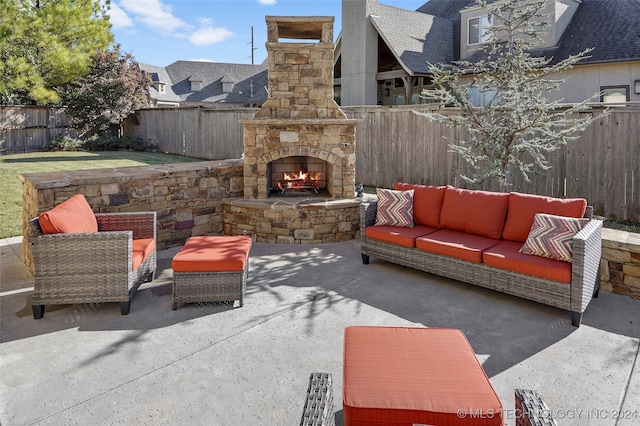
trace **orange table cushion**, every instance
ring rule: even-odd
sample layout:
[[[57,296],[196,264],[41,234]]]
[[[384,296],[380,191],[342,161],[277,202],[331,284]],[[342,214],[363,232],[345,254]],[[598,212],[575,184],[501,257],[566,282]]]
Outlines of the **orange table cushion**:
[[[440,215],[446,187],[444,186],[433,186],[412,184],[397,182],[394,189],[404,191],[414,189],[413,204],[413,215],[415,225],[422,225],[437,228],[439,227]]]
[[[70,233],[91,233],[98,232],[98,224],[94,212],[82,194],[77,194],[46,212],[41,213],[38,218],[43,234]]]
[[[416,238],[416,247],[420,250],[436,254],[452,257],[471,262],[478,263],[482,263],[482,255],[483,251],[499,243],[501,241],[483,236],[445,229],[441,229],[433,233]]]
[[[448,186],[446,190],[444,197],[440,219],[440,228],[444,228],[497,239],[501,238],[510,194],[485,191],[460,189]]]
[[[536,213],[543,213],[553,215],[577,218],[582,218],[585,212],[587,203],[585,199],[561,199],[544,196],[512,192],[509,195],[508,209],[502,237],[506,240],[525,242],[531,229],[534,219]]]
[[[365,233],[368,239],[369,238],[385,242],[391,243],[410,248],[415,247],[415,241],[417,237],[423,236],[436,231],[438,229],[430,227],[417,225],[412,228],[389,226],[369,226],[365,228]]]
[[[221,272],[242,271],[245,267],[248,260],[249,254],[252,244],[251,236],[195,236],[190,238],[174,257],[172,261],[172,268],[174,272]]]
[[[343,383],[343,410],[345,426],[366,425],[412,425],[416,424],[443,425],[503,425],[502,405],[464,334],[460,330],[434,328],[374,327],[346,327],[344,339]],[[459,413],[472,413],[476,414],[464,416]]]
[[[483,252],[483,262],[488,266],[512,271],[528,275],[560,282],[569,283],[571,282],[572,271],[571,264],[568,262],[518,252],[522,246],[522,242],[506,241],[502,242],[488,249]]]
[[[132,242],[132,270],[136,270],[153,251],[155,247],[155,240],[152,238],[148,238],[146,239],[134,239]]]

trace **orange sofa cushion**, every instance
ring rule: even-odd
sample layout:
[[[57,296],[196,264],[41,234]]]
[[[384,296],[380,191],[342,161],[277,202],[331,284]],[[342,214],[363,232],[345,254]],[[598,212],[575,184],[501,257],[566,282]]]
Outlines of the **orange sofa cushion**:
[[[503,232],[503,238],[506,240],[525,242],[533,224],[536,213],[543,213],[553,215],[578,218],[583,218],[587,204],[586,199],[561,199],[544,196],[512,192],[509,195],[509,202],[507,215]]]
[[[94,213],[90,206],[82,194],[77,194],[48,211],[42,213],[38,216],[41,229],[44,234],[69,233],[91,233],[98,232],[98,224]]]
[[[174,272],[223,272],[242,271],[245,267],[248,260],[249,254],[252,244],[251,236],[193,236],[188,241],[179,251],[174,257],[172,261],[172,268]]]
[[[152,238],[148,238],[146,239],[134,239],[132,242],[132,270],[136,270],[153,251],[155,247],[155,240]]]
[[[449,186],[445,191],[440,220],[440,228],[455,230],[496,239],[501,238],[510,194],[457,188]]]
[[[464,232],[445,229],[441,229],[436,232],[420,237],[416,238],[416,247],[420,250],[436,254],[452,257],[471,262],[478,263],[482,263],[482,255],[483,251],[499,243],[501,241],[479,235],[469,234]]]
[[[488,266],[559,282],[570,283],[572,273],[571,264],[567,262],[518,252],[522,246],[522,242],[506,241],[502,242],[490,248],[483,252],[483,262]]]
[[[414,424],[445,425],[461,424],[468,425],[503,425],[502,405],[464,334],[460,330],[431,328],[378,327],[346,327],[344,338],[343,383],[343,413],[345,426],[364,425],[410,425]],[[472,413],[481,413],[484,415],[461,417],[461,412]]]
[[[396,190],[406,191],[407,190],[414,189],[413,204],[413,215],[415,225],[423,225],[431,227],[438,228],[440,219],[442,204],[446,188],[445,186],[433,186],[402,183],[398,182],[395,186]]]
[[[365,228],[365,233],[368,239],[369,238],[385,242],[391,243],[410,248],[415,247],[415,242],[416,238],[437,231],[436,228],[418,225],[411,228],[391,226],[369,226]]]

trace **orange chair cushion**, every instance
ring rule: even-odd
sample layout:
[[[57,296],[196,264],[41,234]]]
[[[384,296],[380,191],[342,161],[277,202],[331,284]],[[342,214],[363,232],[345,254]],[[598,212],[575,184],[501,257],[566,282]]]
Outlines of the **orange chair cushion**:
[[[71,233],[91,233],[98,232],[98,224],[94,213],[90,206],[82,194],[77,194],[48,211],[42,213],[38,216],[41,229],[44,234]]]
[[[381,425],[410,425],[414,424],[445,425],[503,425],[502,405],[463,332],[453,329],[388,327],[346,327],[344,338],[343,383],[343,413],[345,426],[370,424]],[[476,416],[459,416],[463,411],[467,413],[484,414]]]
[[[572,271],[571,264],[567,262],[518,252],[522,246],[522,242],[506,241],[502,242],[490,248],[483,252],[483,262],[488,266],[520,273],[554,281],[569,283],[571,282]]]
[[[188,241],[179,251],[174,257],[172,261],[172,268],[174,272],[223,272],[242,271],[245,267],[248,260],[249,254],[252,244],[251,236],[193,236]]]
[[[396,190],[406,191],[407,190],[414,189],[413,206],[414,225],[423,225],[431,227],[438,228],[440,219],[442,204],[446,188],[445,186],[434,186],[410,184],[397,182],[395,186]]]
[[[508,210],[502,237],[506,240],[525,242],[531,229],[534,219],[536,213],[543,213],[553,215],[578,218],[583,218],[587,204],[586,199],[561,199],[544,196],[512,192],[509,196]]]
[[[411,228],[391,226],[366,226],[365,233],[368,239],[369,238],[385,242],[391,243],[410,248],[415,247],[415,242],[416,238],[437,231],[436,228],[418,225]]]
[[[132,270],[136,270],[147,258],[153,251],[155,247],[155,241],[152,237],[147,239],[134,239],[132,242]]]
[[[501,238],[510,194],[493,192],[455,188],[448,186],[445,191],[440,220],[440,228],[455,230],[496,239]]]
[[[501,241],[479,235],[469,234],[464,232],[445,229],[441,229],[433,233],[420,237],[416,238],[416,245],[417,249],[432,253],[460,259],[471,262],[478,263],[482,263],[482,252],[497,244]]]

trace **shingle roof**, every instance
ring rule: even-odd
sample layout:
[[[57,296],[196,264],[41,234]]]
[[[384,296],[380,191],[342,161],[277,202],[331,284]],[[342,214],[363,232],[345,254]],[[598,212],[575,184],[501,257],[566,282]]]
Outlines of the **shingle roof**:
[[[546,57],[553,56],[555,60],[561,60],[593,46],[590,58],[580,63],[592,63],[640,59],[640,0],[583,0],[572,20],[560,39],[557,48],[546,53]]]
[[[173,92],[171,79],[167,73],[165,68],[148,64],[140,63],[138,65],[141,71],[147,74],[151,75],[152,81],[155,82],[165,83],[166,93],[159,93],[155,87],[153,86],[149,88],[149,94],[151,98],[161,101],[174,102],[180,102],[180,97]]]
[[[371,21],[389,48],[400,62],[405,70],[411,74],[421,74],[428,73],[428,64],[447,63],[453,60],[452,23],[448,20],[425,14],[413,12],[389,6],[379,4],[375,10],[376,14],[371,16]]]

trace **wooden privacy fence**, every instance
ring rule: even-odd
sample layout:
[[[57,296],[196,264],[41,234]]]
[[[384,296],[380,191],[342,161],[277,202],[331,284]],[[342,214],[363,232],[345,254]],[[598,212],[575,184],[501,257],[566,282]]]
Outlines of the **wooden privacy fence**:
[[[48,147],[48,142],[55,137],[69,133],[76,134],[69,126],[69,117],[65,112],[65,108],[40,106],[0,106],[0,154],[5,155],[41,151],[46,151]]]
[[[151,109],[141,110],[136,113],[135,119],[129,119],[125,121],[124,132],[133,136],[140,136],[151,144],[158,145],[160,151],[210,160],[235,159],[240,158],[243,152],[243,126],[237,122],[241,119],[251,119],[254,115],[257,109],[208,109],[196,108],[181,108]]]

